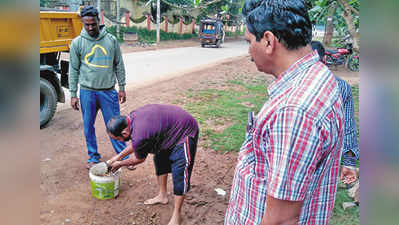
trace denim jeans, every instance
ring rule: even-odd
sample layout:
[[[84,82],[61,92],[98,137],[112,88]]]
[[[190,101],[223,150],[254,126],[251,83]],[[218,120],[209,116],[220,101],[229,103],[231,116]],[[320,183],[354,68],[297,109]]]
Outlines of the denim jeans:
[[[89,157],[88,162],[98,162],[101,157],[97,150],[97,144],[94,123],[95,123],[98,110],[101,109],[101,110],[105,124],[115,115],[120,115],[120,111],[118,99],[118,94],[116,90],[97,91],[82,89],[80,89],[80,102],[83,120],[83,128]],[[117,140],[110,138],[112,145],[114,149],[117,154],[121,152],[126,146],[124,142],[121,142]]]

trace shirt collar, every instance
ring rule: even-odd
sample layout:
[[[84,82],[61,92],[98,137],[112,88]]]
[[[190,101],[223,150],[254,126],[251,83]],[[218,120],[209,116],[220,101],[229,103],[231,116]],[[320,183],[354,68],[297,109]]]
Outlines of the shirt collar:
[[[287,84],[295,78],[301,72],[319,61],[319,57],[317,53],[312,51],[312,52],[304,56],[293,64],[285,71],[280,75],[278,79],[274,80],[267,88],[270,98],[272,98],[282,91],[284,87],[287,87]]]

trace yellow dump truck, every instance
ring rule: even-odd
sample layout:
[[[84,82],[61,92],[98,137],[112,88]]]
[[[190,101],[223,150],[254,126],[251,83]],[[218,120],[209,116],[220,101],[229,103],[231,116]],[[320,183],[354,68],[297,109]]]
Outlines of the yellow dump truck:
[[[51,120],[56,110],[57,102],[65,103],[65,95],[62,87],[68,88],[68,72],[69,62],[65,60],[60,60],[61,52],[68,52],[71,43],[74,38],[79,35],[83,26],[80,17],[78,13],[73,12],[40,11],[40,126],[41,128]]]

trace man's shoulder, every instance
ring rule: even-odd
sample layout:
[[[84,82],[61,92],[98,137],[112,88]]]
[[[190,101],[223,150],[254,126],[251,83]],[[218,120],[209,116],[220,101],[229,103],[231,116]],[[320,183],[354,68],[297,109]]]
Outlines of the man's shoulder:
[[[82,37],[83,36],[79,35],[73,39],[71,43],[71,48],[76,47],[80,42],[82,38]]]
[[[81,34],[77,36],[71,41],[73,42],[77,42],[83,38]]]
[[[280,107],[281,109],[285,108],[298,113],[300,112],[307,117],[317,120],[318,119],[327,113],[339,98],[340,92],[335,76],[327,69],[323,67],[316,68],[317,66],[304,73],[308,73],[300,79],[296,80],[291,91],[286,96],[286,101]]]
[[[117,41],[116,37],[112,34],[108,32],[106,32],[105,37],[106,38],[107,38],[113,42],[117,42]]]
[[[348,82],[347,82],[341,78],[337,76],[335,76],[336,79],[338,83],[339,87],[342,92],[346,92],[350,90],[351,88],[351,87]]]

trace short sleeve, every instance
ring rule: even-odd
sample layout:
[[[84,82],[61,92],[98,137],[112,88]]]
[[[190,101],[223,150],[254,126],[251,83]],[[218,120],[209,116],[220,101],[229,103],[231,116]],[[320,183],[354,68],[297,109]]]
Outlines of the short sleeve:
[[[143,151],[134,150],[134,153],[137,159],[144,159],[148,156],[148,152],[141,152]]]
[[[134,150],[134,153],[137,159],[144,159],[147,157],[151,147],[151,144],[149,140],[147,139],[132,139],[132,146]]]
[[[316,125],[316,121],[313,119],[302,110],[295,107],[286,107],[277,111],[273,118],[268,131],[269,135],[266,148],[266,156],[268,161],[267,178],[267,191],[268,195],[281,200],[298,201],[304,201],[311,178],[315,171],[317,163],[321,156],[319,130]]]

